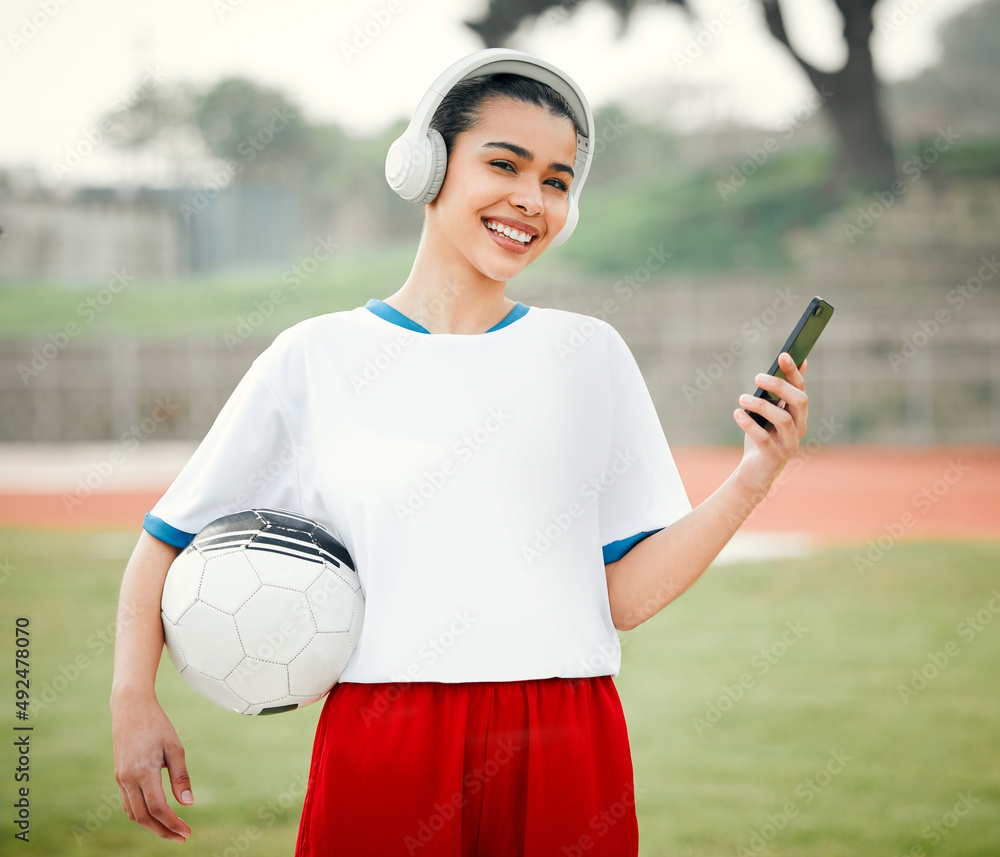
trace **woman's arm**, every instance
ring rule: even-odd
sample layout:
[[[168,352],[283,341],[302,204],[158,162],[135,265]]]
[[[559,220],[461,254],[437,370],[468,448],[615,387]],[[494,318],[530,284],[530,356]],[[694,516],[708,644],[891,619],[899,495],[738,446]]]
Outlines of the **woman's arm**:
[[[741,399],[739,408],[733,417],[745,433],[744,454],[739,466],[713,494],[681,519],[640,541],[619,560],[606,566],[611,613],[616,628],[629,631],[650,618],[694,583],[762,500],[805,434],[808,409],[804,378],[805,360],[800,373],[788,353],[782,353],[779,364],[787,380],[768,375],[757,376],[757,384],[785,401],[783,409],[761,398]],[[742,406],[767,418],[773,426],[766,430],[744,413]]]
[[[113,684],[110,702],[115,772],[124,809],[131,819],[166,838],[183,843],[191,832],[189,826],[174,813],[167,803],[162,785],[161,768],[167,766],[174,797],[182,804],[193,803],[182,746],[175,730],[155,697],[155,678],[164,643],[160,606],[164,581],[170,566],[180,550],[159,540],[143,530],[125,570],[120,592],[115,642]]]

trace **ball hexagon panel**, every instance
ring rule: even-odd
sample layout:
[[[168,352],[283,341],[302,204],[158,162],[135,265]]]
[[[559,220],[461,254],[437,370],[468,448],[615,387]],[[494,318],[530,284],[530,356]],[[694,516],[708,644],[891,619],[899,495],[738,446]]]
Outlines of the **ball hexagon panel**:
[[[327,566],[323,574],[306,591],[306,596],[315,618],[317,629],[321,632],[335,632],[348,630],[360,605],[363,611],[363,599],[360,595],[360,589],[352,587]]]
[[[235,693],[252,704],[259,705],[284,699],[289,693],[287,666],[277,664],[252,658],[246,656],[225,678],[225,685]]]
[[[175,667],[179,672],[183,672],[187,664],[177,637],[176,626],[161,614],[164,633],[165,644],[169,655]]]
[[[304,648],[316,630],[304,593],[270,586],[262,586],[236,613],[235,620],[242,642],[242,650],[247,655],[261,660],[287,663]]]
[[[161,612],[172,622],[176,624],[182,616],[196,601],[205,564],[204,558],[195,550],[186,549],[172,563],[165,581],[161,598]]]
[[[223,682],[203,674],[189,666],[181,674],[188,685],[217,704],[227,709],[241,714],[247,712],[250,706],[249,702],[231,689]]]
[[[289,687],[292,694],[315,696],[321,696],[331,689],[344,669],[353,651],[353,647],[347,633],[321,633],[314,635],[303,651],[288,665]]]
[[[177,640],[183,652],[188,665],[194,667],[198,672],[221,681],[244,657],[244,651],[234,618],[199,601],[187,610],[175,630]]]
[[[320,575],[324,568],[324,564],[320,560],[310,561],[300,555],[290,558],[289,554],[252,546],[244,552],[262,582],[273,586],[291,588],[300,590],[305,588]]]
[[[211,555],[206,561],[199,594],[199,600],[233,616],[237,611],[261,586],[260,580],[245,551],[236,551]]]

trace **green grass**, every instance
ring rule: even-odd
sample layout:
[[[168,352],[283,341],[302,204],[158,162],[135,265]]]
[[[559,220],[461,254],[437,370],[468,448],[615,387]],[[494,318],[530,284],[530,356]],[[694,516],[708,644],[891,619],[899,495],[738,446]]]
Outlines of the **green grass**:
[[[630,727],[643,857],[732,855],[760,834],[771,857],[870,855],[898,857],[921,845],[927,855],[996,855],[1000,826],[1000,685],[997,681],[1000,617],[988,607],[994,589],[1000,591],[1000,542],[902,542],[862,576],[855,569],[852,549],[835,550],[812,558],[713,568],[689,592],[649,622],[624,636],[622,673],[616,681]],[[176,847],[129,822],[120,809],[113,774],[108,707],[113,655],[108,640],[121,573],[139,533],[39,531],[0,529],[3,619],[11,632],[16,614],[31,617],[33,693],[44,700],[46,685],[63,691],[32,719],[32,854],[39,855],[172,854]],[[253,827],[260,833],[239,853],[263,855],[292,854],[318,705],[270,718],[244,718],[216,708],[189,691],[165,656],[157,679],[160,699],[184,741],[197,804],[179,812],[195,830],[187,852],[221,855]],[[951,640],[960,653],[904,705],[897,688]],[[11,843],[14,760],[4,739],[2,838]],[[745,673],[750,688],[711,725],[694,724]],[[947,826],[960,792],[980,801],[952,829]],[[12,670],[4,678],[4,721],[13,735]],[[969,638],[960,623],[984,609],[992,620]],[[829,778],[819,773],[840,750],[851,759]],[[946,835],[936,845],[921,832],[937,821]],[[780,650],[784,632],[795,642]],[[768,829],[769,816],[784,829]],[[758,656],[768,650],[773,665]]]

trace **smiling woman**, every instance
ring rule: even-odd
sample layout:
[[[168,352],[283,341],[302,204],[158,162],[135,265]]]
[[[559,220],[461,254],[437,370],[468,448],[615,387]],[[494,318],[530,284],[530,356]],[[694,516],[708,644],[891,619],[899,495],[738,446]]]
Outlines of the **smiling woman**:
[[[506,298],[506,282],[574,231],[594,137],[593,117],[579,88],[555,66],[517,51],[490,49],[459,60],[434,83],[386,159],[386,180],[405,199],[424,206],[424,226],[410,275],[389,298],[305,320],[283,331],[253,363],[193,456],[149,514],[122,583],[111,708],[117,779],[126,813],[159,835],[182,842],[192,831],[164,799],[160,768],[167,766],[174,798],[185,806],[195,801],[179,738],[155,698],[155,673],[164,643],[158,608],[167,571],[177,552],[224,509],[281,508],[317,521],[339,537],[354,560],[365,599],[365,617],[354,652],[319,716],[297,844],[296,857],[358,854],[448,857],[493,854],[545,857],[586,851],[612,857],[636,857],[638,836],[631,754],[625,719],[613,679],[622,665],[618,631],[636,627],[692,584],[758,503],[805,433],[806,407],[803,376],[783,353],[784,378],[760,383],[787,403],[784,409],[757,397],[746,405],[771,421],[767,431],[738,408],[734,417],[748,435],[740,467],[708,500],[692,510],[643,377],[624,340],[609,323],[579,313],[531,306]]]
[[[512,51],[481,52],[483,60],[492,60],[445,89],[446,72],[431,88],[430,93],[446,92],[437,100],[424,98],[405,134],[390,149],[385,170],[391,185],[406,199],[425,204],[423,233],[410,276],[399,290],[383,302],[434,332],[481,332],[503,317],[515,304],[504,297],[506,283],[549,247],[567,240],[578,218],[579,193],[589,169],[593,119],[582,93],[540,60],[531,72],[556,84],[566,95],[542,80],[509,71],[511,58],[528,56]],[[403,175],[407,156],[420,171],[421,183],[410,173]],[[457,282],[464,285],[463,295],[453,294]],[[521,72],[532,68],[522,60]]]

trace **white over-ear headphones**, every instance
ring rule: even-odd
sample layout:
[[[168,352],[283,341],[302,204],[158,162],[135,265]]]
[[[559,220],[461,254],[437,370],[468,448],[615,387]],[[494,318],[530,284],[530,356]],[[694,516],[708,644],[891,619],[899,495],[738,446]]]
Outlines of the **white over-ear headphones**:
[[[547,84],[566,99],[574,114],[577,133],[577,146],[574,167],[574,178],[568,191],[569,209],[566,224],[551,241],[550,246],[561,245],[572,233],[579,219],[579,197],[590,167],[590,149],[594,134],[594,120],[588,101],[577,84],[554,65],[531,55],[512,49],[490,48],[466,56],[448,67],[434,82],[421,100],[406,130],[390,147],[385,161],[385,174],[390,187],[405,200],[421,204],[433,201],[443,184],[447,163],[446,145],[440,133],[428,127],[437,107],[455,84],[465,79],[498,73],[513,73]]]

